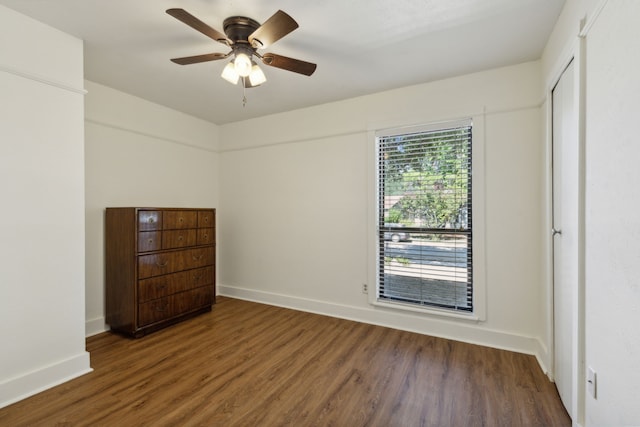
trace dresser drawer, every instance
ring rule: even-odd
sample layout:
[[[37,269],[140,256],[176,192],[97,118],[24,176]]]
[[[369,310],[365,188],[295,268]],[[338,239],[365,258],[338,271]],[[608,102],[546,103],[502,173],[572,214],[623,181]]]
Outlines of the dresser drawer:
[[[139,210],[138,213],[138,231],[142,231],[157,230],[161,229],[162,225],[162,211],[153,211]]]
[[[193,311],[212,304],[213,300],[213,286],[206,286],[188,291],[182,292],[165,297],[149,301],[138,305],[138,323],[143,326],[164,320]]]
[[[171,230],[162,232],[162,248],[165,249],[182,248],[180,247],[194,246],[197,240],[197,236],[196,229],[186,229],[184,230]]]
[[[169,210],[167,211],[163,211],[163,230],[174,229],[181,229],[196,228],[198,221],[198,212],[194,210],[179,210],[173,211]]]
[[[213,228],[201,228],[197,229],[197,244],[200,245],[204,245],[211,244],[216,241],[215,240],[215,229]]]
[[[214,211],[210,210],[199,210],[198,213],[198,228],[206,228],[215,227],[215,216]]]
[[[193,311],[213,303],[213,297],[214,293],[213,286],[204,286],[196,289],[178,294],[175,295],[175,299],[177,303],[178,313]]]
[[[151,300],[164,297],[169,295],[203,286],[214,284],[214,270],[213,266],[196,269],[140,280],[138,283],[138,301],[141,303]]]
[[[138,252],[148,252],[157,250],[161,249],[161,231],[147,231],[138,233]]]
[[[213,247],[202,247],[204,248],[189,249],[180,251],[164,252],[139,256],[138,259],[138,278],[140,279],[172,273],[189,269],[192,269],[214,264],[215,252]]]

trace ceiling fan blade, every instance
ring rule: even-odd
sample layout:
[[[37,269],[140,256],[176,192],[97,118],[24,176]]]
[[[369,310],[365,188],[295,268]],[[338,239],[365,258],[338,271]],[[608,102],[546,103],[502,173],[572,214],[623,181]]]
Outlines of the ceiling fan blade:
[[[263,63],[267,65],[286,70],[309,76],[313,74],[316,69],[317,65],[312,63],[275,54],[271,53],[265,53],[261,58]]]
[[[183,9],[178,8],[166,9],[166,13],[170,15],[196,30],[216,41],[230,46],[231,42],[226,36],[226,35],[214,29]]]
[[[206,54],[186,57],[176,58],[171,59],[171,61],[177,64],[182,65],[186,65],[216,60],[224,59],[228,57],[230,53],[225,54],[221,53],[209,53],[211,54]]]
[[[249,42],[256,48],[265,48],[288,34],[297,28],[298,28],[298,24],[291,16],[280,10],[279,10],[252,33],[248,38]]]

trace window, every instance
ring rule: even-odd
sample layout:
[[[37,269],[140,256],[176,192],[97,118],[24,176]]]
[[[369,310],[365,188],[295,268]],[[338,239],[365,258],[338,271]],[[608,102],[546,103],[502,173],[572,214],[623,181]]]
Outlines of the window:
[[[389,130],[376,133],[377,159],[377,301],[405,303],[413,306],[445,308],[457,312],[473,312],[472,225],[472,190],[471,173],[472,126],[471,119],[418,128]]]

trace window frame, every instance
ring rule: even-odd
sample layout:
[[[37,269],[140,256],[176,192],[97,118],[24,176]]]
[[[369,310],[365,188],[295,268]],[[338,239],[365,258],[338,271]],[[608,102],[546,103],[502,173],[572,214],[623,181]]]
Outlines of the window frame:
[[[485,227],[484,200],[484,138],[485,116],[469,116],[465,118],[429,122],[425,124],[389,127],[369,130],[369,155],[368,168],[370,172],[368,181],[369,191],[368,204],[369,208],[368,231],[369,240],[368,265],[368,302],[376,307],[435,315],[474,321],[482,321],[486,319],[485,258],[485,246],[484,231]],[[379,213],[378,182],[378,145],[377,138],[397,134],[424,132],[454,127],[472,123],[471,138],[472,165],[471,178],[473,183],[472,196],[472,229],[473,237],[471,245],[472,251],[471,265],[473,278],[472,311],[464,311],[428,305],[423,305],[379,298],[379,249],[380,242],[378,230]]]

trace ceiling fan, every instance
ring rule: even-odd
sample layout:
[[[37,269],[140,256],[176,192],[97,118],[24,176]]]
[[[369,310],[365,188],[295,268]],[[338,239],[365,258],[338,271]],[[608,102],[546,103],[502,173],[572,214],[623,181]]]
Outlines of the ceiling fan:
[[[233,60],[227,64],[222,73],[224,79],[236,85],[241,78],[245,88],[258,86],[266,81],[264,74],[253,59],[254,55],[266,65],[309,76],[313,74],[316,68],[316,64],[272,53],[259,54],[258,49],[266,48],[299,27],[297,22],[283,11],[279,10],[265,22],[261,25],[253,19],[241,16],[234,16],[227,18],[223,21],[224,34],[214,29],[183,9],[173,8],[165,11],[170,15],[212,39],[231,48],[228,53],[212,53],[171,59],[175,64],[185,65],[224,59],[233,55]]]

